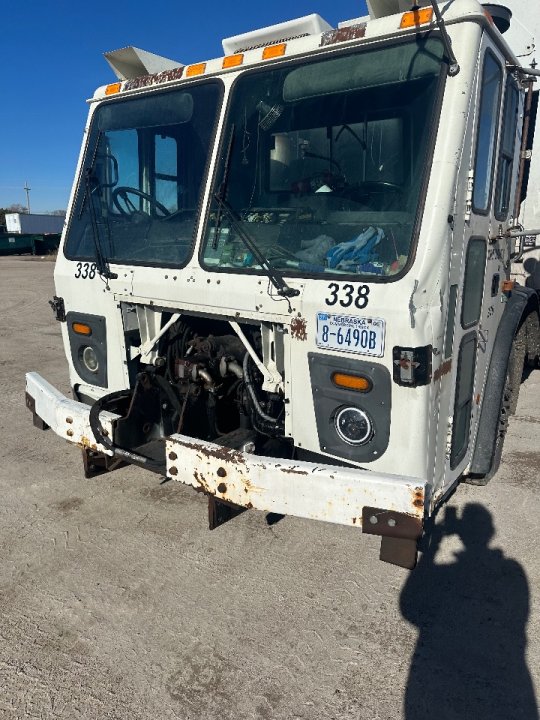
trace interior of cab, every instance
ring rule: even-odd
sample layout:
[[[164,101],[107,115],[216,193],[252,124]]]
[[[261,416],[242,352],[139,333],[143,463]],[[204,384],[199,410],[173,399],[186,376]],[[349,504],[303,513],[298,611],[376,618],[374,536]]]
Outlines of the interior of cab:
[[[390,276],[399,273],[408,262],[431,133],[432,114],[440,68],[436,53],[425,53],[425,47],[410,43],[395,48],[397,67],[371,70],[371,55],[344,56],[297,67],[247,74],[238,80],[233,91],[221,165],[216,178],[215,190],[235,213],[236,224],[223,217],[218,201],[211,210],[202,261],[210,267],[248,269],[258,264],[239,236],[239,223],[274,266],[300,273],[336,273]]]

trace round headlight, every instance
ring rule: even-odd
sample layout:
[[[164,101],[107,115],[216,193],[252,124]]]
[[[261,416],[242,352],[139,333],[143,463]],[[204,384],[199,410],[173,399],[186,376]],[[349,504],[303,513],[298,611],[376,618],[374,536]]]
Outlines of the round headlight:
[[[373,430],[372,421],[366,412],[356,407],[342,407],[336,413],[334,421],[336,431],[339,437],[345,442],[351,445],[361,445],[367,442],[371,438]]]
[[[99,368],[99,363],[98,358],[93,348],[89,346],[85,346],[82,351],[82,360],[87,370],[93,373],[97,373]]]

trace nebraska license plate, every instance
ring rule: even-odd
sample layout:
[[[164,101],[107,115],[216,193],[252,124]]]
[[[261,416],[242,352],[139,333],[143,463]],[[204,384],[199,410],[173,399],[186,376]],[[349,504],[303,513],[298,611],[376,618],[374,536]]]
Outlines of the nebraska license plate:
[[[318,347],[323,348],[380,357],[384,355],[385,327],[385,321],[378,318],[369,318],[319,312],[317,316],[317,334],[316,343]]]

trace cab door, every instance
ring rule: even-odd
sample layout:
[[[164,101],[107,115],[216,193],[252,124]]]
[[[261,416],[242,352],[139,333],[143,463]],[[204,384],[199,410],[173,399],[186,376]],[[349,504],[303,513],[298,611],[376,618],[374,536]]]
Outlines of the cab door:
[[[444,354],[453,359],[454,399],[450,406],[447,440],[445,487],[449,487],[466,469],[474,444],[483,396],[490,389],[484,387],[486,375],[498,325],[503,314],[505,297],[501,287],[509,272],[509,247],[503,234],[509,224],[517,171],[516,153],[520,104],[520,94],[515,81],[505,70],[504,59],[488,36],[484,35],[479,63],[474,142],[470,158],[469,179],[462,250],[459,262],[454,265]]]

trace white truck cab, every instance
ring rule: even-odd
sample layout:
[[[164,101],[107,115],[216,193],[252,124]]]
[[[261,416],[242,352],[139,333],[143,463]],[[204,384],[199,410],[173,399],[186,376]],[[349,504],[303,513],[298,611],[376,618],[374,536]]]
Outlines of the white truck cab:
[[[87,478],[126,462],[140,465],[208,494],[211,528],[249,508],[345,524],[382,537],[381,559],[411,568],[425,524],[462,479],[485,484],[498,467],[508,416],[514,410],[524,361],[535,363],[540,350],[538,284],[523,265],[534,253],[539,232],[523,220],[524,202],[540,193],[531,152],[537,99],[534,49],[518,58],[504,37],[509,14],[498,6],[483,7],[475,0],[410,5],[402,0],[369,3],[370,16],[341,23],[336,29],[315,15],[223,40],[224,57],[186,66],[131,47],[106,55],[118,81],[97,90],[92,101],[55,275],[54,311],[61,324],[74,398],[69,400],[36,373],[27,374],[27,404],[36,422],[82,448]]]

